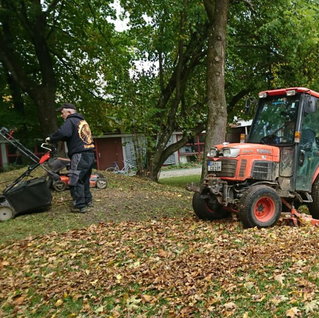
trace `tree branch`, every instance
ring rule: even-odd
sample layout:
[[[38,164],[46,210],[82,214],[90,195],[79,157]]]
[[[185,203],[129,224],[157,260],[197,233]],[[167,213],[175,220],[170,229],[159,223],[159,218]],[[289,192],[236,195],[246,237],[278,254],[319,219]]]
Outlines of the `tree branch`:
[[[228,105],[227,110],[230,114],[232,112],[235,106],[243,97],[247,95],[252,91],[253,91],[253,87],[249,87],[251,88],[244,89],[242,90],[232,97]]]
[[[181,139],[174,143],[169,145],[162,153],[161,156],[161,165],[163,164],[168,157],[170,155],[185,145],[188,141],[190,137],[194,137],[200,134],[205,128],[205,123],[200,123],[193,129],[192,129],[191,133],[186,134],[185,132]]]

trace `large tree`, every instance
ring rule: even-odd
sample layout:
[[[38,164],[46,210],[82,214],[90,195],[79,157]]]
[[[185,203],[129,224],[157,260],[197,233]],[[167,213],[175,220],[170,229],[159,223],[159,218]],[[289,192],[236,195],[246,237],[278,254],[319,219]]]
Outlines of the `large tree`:
[[[42,124],[42,131],[44,135],[56,128],[56,118],[53,106],[55,101],[56,85],[56,79],[53,67],[54,62],[50,53],[47,40],[48,30],[47,20],[50,13],[56,6],[58,1],[55,1],[43,12],[40,0],[31,1],[1,0],[0,27],[0,59],[3,65],[4,71],[7,75],[8,82],[11,86],[13,101],[17,107],[23,107],[21,104],[21,96],[24,92],[28,94],[37,106],[39,118],[38,119]],[[34,57],[36,58],[37,64],[35,68],[35,61]],[[27,38],[28,45],[24,45]]]
[[[57,128],[55,108],[56,103],[67,100],[78,104],[81,111],[86,111],[85,103],[93,105],[103,100],[98,84],[105,85],[110,69],[107,63],[112,66],[115,59],[120,60],[124,53],[116,52],[111,63],[109,59],[109,52],[122,43],[116,43],[117,38],[114,34],[114,25],[106,19],[114,16],[114,10],[109,5],[109,1],[97,0],[76,0],[72,1],[58,0],[0,0],[0,60],[2,67],[0,71],[6,81],[6,95],[11,97],[6,104],[11,104],[9,108],[22,110],[29,105],[37,111],[33,113],[39,117],[33,121],[39,123],[42,136],[47,135]],[[121,63],[126,64],[122,58]]]

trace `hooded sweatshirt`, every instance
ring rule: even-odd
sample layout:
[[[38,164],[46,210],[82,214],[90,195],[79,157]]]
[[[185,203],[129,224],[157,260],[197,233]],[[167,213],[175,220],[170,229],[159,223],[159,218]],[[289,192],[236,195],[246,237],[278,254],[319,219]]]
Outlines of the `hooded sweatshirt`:
[[[78,153],[89,151],[93,151],[95,148],[90,128],[88,124],[84,119],[83,115],[75,113],[68,116],[64,122],[57,131],[50,136],[51,142],[63,141],[67,141],[68,152],[68,156],[71,158],[73,154]]]

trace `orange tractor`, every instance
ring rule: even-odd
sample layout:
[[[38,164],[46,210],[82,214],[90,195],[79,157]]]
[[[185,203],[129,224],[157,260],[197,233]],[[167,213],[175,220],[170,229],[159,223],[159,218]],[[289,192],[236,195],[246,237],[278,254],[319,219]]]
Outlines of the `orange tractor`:
[[[208,154],[208,173],[200,188],[196,189],[193,198],[193,209],[199,218],[212,220],[228,217],[232,212],[236,212],[245,227],[270,227],[276,223],[283,212],[295,224],[299,224],[302,216],[296,209],[302,205],[307,205],[311,216],[308,217],[309,222],[319,226],[319,200],[319,93],[309,89],[300,87],[271,90],[260,92],[257,111],[250,130],[245,142],[235,143],[223,143],[212,148]]]

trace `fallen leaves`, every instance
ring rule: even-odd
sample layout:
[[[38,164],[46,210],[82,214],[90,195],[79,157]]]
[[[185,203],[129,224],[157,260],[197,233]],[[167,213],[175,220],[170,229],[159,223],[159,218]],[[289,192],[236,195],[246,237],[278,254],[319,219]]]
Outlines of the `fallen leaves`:
[[[55,304],[55,307],[59,307],[63,305],[63,300],[59,299],[58,299]]]
[[[26,296],[19,295],[15,295],[17,296],[13,297],[12,304],[13,304],[17,306],[22,305],[24,302],[26,298]]]
[[[300,313],[300,311],[297,307],[294,307],[290,308],[290,309],[286,311],[286,317],[293,318],[298,317]]]
[[[285,275],[286,274],[282,273],[274,276],[275,281],[279,282],[281,285],[284,285]]]
[[[3,248],[0,260],[0,309],[9,317],[15,317],[17,311],[28,312],[32,318],[32,311],[42,311],[44,316],[66,316],[75,317],[81,314],[100,316],[119,317],[123,316],[146,317],[149,312],[158,317],[255,317],[254,312],[267,312],[274,317],[309,317],[319,310],[318,287],[319,277],[317,273],[319,257],[317,239],[317,232],[304,228],[277,227],[265,230],[250,229],[243,231],[236,221],[204,222],[191,218],[183,219],[165,219],[141,222],[105,223],[67,232],[63,234],[52,234],[16,242]]]
[[[319,301],[315,300],[313,300],[313,301],[305,303],[304,307],[305,309],[306,314],[310,314],[316,312],[318,312],[319,305]]]

